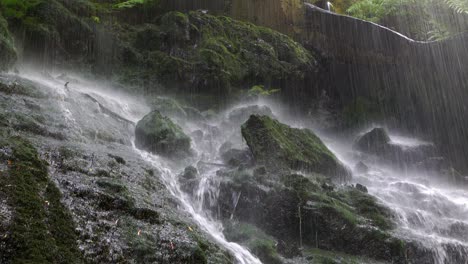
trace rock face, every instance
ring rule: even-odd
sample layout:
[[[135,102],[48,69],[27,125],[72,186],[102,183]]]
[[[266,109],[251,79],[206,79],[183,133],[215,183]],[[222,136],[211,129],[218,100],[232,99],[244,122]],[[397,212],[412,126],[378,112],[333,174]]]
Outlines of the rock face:
[[[254,157],[257,164],[263,164],[270,171],[301,170],[318,173],[325,175],[336,180],[345,180],[349,179],[351,175],[349,171],[334,155],[313,132],[307,129],[302,129],[292,128],[277,121],[267,116],[252,115],[246,123],[242,127],[242,134]]]
[[[153,111],[147,115],[137,123],[135,134],[135,142],[137,147],[160,155],[168,156],[187,155],[190,151],[190,138],[186,135],[184,133],[180,127],[172,122],[169,118],[163,116],[157,111]]]

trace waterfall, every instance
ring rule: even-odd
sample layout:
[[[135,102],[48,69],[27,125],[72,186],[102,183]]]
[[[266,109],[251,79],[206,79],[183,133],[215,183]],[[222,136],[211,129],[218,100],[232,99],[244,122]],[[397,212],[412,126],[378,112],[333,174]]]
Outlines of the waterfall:
[[[137,153],[145,160],[152,164],[155,168],[161,172],[161,175],[167,187],[171,193],[173,195],[178,199],[183,207],[193,218],[204,231],[209,234],[222,246],[229,250],[240,264],[259,264],[262,262],[251,254],[248,250],[236,243],[230,242],[227,241],[222,232],[222,224],[211,218],[208,213],[203,210],[203,205],[204,199],[191,199],[188,195],[181,191],[177,175],[169,167],[162,158],[141,150],[134,148]],[[206,178],[201,181],[198,192],[196,193],[204,193],[205,189],[210,187]]]

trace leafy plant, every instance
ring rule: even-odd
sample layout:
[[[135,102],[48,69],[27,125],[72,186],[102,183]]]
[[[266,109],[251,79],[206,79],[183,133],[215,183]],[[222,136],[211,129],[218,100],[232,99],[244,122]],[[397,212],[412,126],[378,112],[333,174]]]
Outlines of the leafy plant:
[[[468,14],[468,1],[466,0],[444,0],[444,1],[448,6],[454,10],[459,13],[464,13]]]

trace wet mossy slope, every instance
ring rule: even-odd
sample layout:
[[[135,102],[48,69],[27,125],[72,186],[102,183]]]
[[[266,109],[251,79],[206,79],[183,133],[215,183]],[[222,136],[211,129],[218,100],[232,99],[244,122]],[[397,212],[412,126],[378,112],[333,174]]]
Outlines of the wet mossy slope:
[[[28,141],[18,137],[12,137],[0,140],[1,151],[0,155],[2,166],[0,181],[0,192],[2,197],[7,197],[6,202],[13,211],[10,225],[0,239],[7,250],[3,250],[0,259],[1,263],[82,263],[82,258],[76,243],[77,238],[72,218],[68,211],[61,203],[61,193],[48,176],[47,165],[44,161],[40,159],[36,150]],[[3,164],[7,164],[7,168],[3,171]]]

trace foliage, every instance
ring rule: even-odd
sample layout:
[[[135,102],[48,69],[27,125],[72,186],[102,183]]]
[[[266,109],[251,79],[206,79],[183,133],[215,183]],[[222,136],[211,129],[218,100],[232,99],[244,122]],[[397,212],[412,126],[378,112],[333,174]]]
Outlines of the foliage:
[[[346,9],[346,14],[369,21],[375,22],[394,29],[415,39],[422,40],[436,40],[443,39],[455,34],[468,30],[468,25],[465,21],[468,14],[468,0],[446,0],[442,1],[436,0],[354,0]]]
[[[251,96],[269,96],[274,94],[280,92],[280,89],[265,89],[265,86],[263,85],[255,85],[248,91],[248,95]]]
[[[444,0],[447,5],[451,8],[459,13],[468,13],[468,1],[466,0]]]
[[[129,1],[125,1],[115,4],[114,7],[118,9],[132,8],[138,5],[153,4],[157,2],[157,0],[127,0]]]
[[[315,65],[315,61],[311,53],[287,36],[266,28],[260,27],[249,23],[238,21],[228,17],[207,15],[202,12],[191,12],[187,14],[176,12],[169,12],[161,17],[156,24],[149,24],[137,31],[134,43],[135,51],[148,60],[138,65],[146,66],[144,76],[156,76],[165,84],[176,81],[179,87],[190,89],[194,91],[201,90],[225,95],[234,87],[242,87],[290,78],[303,79],[306,73],[312,71]]]

